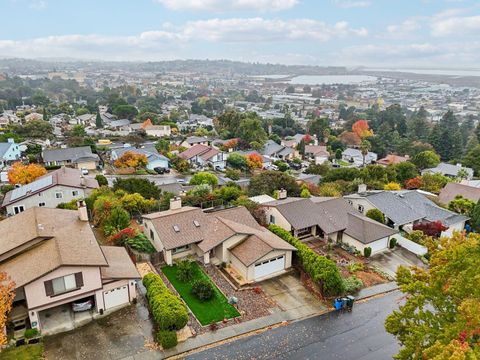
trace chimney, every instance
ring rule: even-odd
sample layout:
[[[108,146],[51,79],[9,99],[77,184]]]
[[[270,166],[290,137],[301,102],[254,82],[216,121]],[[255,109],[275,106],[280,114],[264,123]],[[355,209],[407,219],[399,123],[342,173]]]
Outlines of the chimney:
[[[170,210],[176,210],[181,208],[182,206],[182,202],[180,197],[175,197],[171,199],[170,200]]]
[[[359,184],[358,187],[358,193],[363,193],[367,192],[367,185],[365,184]]]
[[[288,198],[287,197],[287,190],[286,190],[282,188],[282,189],[279,190],[278,194],[278,198],[279,200],[284,199]]]
[[[86,204],[84,200],[79,200],[78,202],[77,200],[78,214],[79,220],[82,221],[88,222],[88,214]]]
[[[84,176],[82,175],[80,178],[80,184],[82,187],[86,187],[86,180]]]

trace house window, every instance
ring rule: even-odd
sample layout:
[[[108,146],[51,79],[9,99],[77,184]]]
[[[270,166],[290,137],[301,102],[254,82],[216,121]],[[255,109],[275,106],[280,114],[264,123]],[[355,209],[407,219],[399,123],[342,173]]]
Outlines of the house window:
[[[72,192],[72,196],[75,196],[73,197],[78,196],[79,193],[78,190],[73,190]]]
[[[153,230],[150,229],[150,237],[153,241],[154,239],[154,234]]]
[[[37,205],[40,207],[45,207],[46,203],[45,205],[45,202],[41,202]]]
[[[361,213],[365,212],[364,211],[364,207],[362,205],[358,205],[358,211]]]
[[[173,254],[175,254],[179,253],[184,252],[190,249],[190,245],[186,245],[184,246],[178,247],[172,250]]]
[[[55,296],[59,295],[79,289],[84,285],[83,280],[83,276],[81,272],[72,274],[50,280],[44,282],[45,290],[47,296]]]
[[[270,222],[271,224],[275,224],[275,217],[272,215],[270,215]]]
[[[63,197],[63,192],[56,192],[55,195],[56,199],[62,199]]]
[[[23,205],[17,205],[19,206],[15,206],[14,209],[14,213],[17,214],[21,213],[21,212],[25,211],[25,209]]]

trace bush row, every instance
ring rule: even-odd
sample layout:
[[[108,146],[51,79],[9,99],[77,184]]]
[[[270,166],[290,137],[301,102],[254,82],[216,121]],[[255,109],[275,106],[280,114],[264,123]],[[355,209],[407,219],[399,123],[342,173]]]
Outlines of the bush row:
[[[323,294],[326,296],[332,296],[340,294],[344,292],[344,283],[335,262],[327,258],[316,253],[305,244],[293,236],[287,231],[277,225],[269,224],[269,230],[298,249],[297,250],[297,255],[306,273],[308,273],[315,282],[319,283]]]
[[[177,341],[175,331],[183,328],[187,323],[189,318],[187,309],[183,302],[168,289],[161,279],[159,275],[153,273],[149,273],[143,277],[143,283],[147,290],[147,298],[152,315],[159,329],[159,333],[157,334],[157,338],[164,348],[175,346]]]

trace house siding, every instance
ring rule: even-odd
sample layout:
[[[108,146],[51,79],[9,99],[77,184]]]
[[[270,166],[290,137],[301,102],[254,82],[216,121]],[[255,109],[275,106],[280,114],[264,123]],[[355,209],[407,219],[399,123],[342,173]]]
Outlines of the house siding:
[[[270,224],[270,216],[273,216],[275,219],[275,224],[288,231],[292,231],[292,227],[290,224],[285,218],[279,211],[279,210],[273,207],[265,207],[265,212],[267,224]]]
[[[380,239],[368,244],[364,244],[350,236],[344,233],[342,237],[342,242],[349,245],[354,247],[363,254],[364,248],[369,247],[372,249],[372,255],[383,251],[387,249],[388,249],[389,241],[390,237],[387,237]]]

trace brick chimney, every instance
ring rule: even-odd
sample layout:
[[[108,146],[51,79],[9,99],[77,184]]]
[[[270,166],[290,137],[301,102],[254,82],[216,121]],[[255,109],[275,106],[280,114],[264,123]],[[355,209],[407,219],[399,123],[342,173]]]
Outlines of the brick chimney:
[[[79,200],[78,202],[77,200],[78,214],[79,220],[82,221],[88,222],[88,213],[86,204],[84,200]]]
[[[170,210],[176,210],[181,208],[182,206],[182,201],[180,197],[175,197],[170,199]]]

